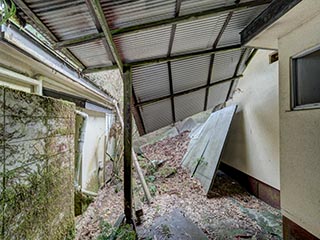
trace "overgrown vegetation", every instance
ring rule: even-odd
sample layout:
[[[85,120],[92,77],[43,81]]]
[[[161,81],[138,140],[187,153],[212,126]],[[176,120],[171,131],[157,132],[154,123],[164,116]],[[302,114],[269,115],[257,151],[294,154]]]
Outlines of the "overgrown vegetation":
[[[119,227],[120,228],[115,228],[111,226],[108,222],[102,221],[100,225],[101,230],[101,234],[98,236],[97,240],[134,240],[138,237],[137,236],[135,232],[130,225],[126,224]]]
[[[0,0],[0,25],[4,23],[8,20],[15,15],[16,11],[16,7],[13,1],[11,0],[9,5],[6,0]]]

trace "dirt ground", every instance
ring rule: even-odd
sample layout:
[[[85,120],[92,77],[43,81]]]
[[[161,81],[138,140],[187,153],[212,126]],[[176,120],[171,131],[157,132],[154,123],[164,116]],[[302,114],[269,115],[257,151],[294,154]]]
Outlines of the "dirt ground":
[[[205,194],[198,180],[190,178],[190,174],[180,167],[180,163],[187,149],[189,140],[187,131],[172,138],[165,139],[156,143],[142,148],[144,155],[139,157],[140,166],[145,170],[146,179],[153,197],[153,202],[150,206],[145,202],[142,189],[137,179],[134,187],[135,197],[141,201],[144,214],[141,225],[136,228],[140,239],[156,239],[146,234],[156,218],[167,214],[176,209],[180,209],[192,222],[199,226],[209,239],[281,239],[282,234],[281,217],[280,212],[249,194],[235,181],[219,170],[209,199]],[[123,212],[123,194],[122,183],[114,181],[101,189],[98,196],[83,215],[77,218],[76,233],[76,240],[96,239],[101,230],[100,226],[104,221],[113,224]]]

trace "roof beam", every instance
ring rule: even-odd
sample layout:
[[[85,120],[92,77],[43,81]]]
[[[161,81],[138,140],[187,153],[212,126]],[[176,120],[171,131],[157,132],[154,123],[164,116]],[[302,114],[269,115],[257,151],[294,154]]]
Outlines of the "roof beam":
[[[176,121],[175,106],[174,99],[173,94],[174,96],[173,83],[172,70],[171,65],[171,61],[167,62],[169,83],[169,87],[171,96],[171,107],[172,119],[172,123],[175,123]],[[167,55],[167,57],[170,57],[171,55],[173,44],[175,36],[176,29],[177,25],[175,24],[173,24],[171,28],[170,38],[169,43]],[[181,6],[181,1],[183,0],[176,0],[175,18],[176,17],[178,17],[180,12]]]
[[[265,11],[264,11],[255,19],[240,33],[241,37],[241,41],[243,45],[247,43],[253,38],[263,31],[269,26],[275,22],[286,13],[295,6],[303,0],[276,0],[278,1],[273,1]]]
[[[173,97],[176,97],[184,95],[201,90],[202,89],[209,88],[216,85],[237,79],[242,77],[242,75],[240,75],[238,76],[221,80],[217,82],[211,83],[208,86],[207,84],[203,86],[198,87],[184,91],[170,95],[172,94],[165,96],[161,97],[145,101],[136,103],[136,106],[142,106],[158,102],[164,100],[169,99]]]
[[[105,71],[118,69],[118,66],[116,65],[113,65],[109,66],[101,66],[93,67],[85,68],[82,72],[83,74],[87,74],[99,72]]]
[[[201,51],[190,53],[186,53],[184,54],[167,57],[150,59],[148,60],[138,61],[127,63],[126,63],[122,66],[131,67],[137,67],[163,63],[175,61],[183,60],[195,57],[212,55],[216,53],[227,52],[241,49],[241,44],[236,44],[238,45],[234,45],[215,49],[212,49]],[[107,66],[91,67],[84,70],[83,71],[84,74],[86,74],[103,71],[112,70],[117,68],[116,64],[111,66]]]
[[[134,26],[126,27],[112,30],[111,32],[113,36],[116,36],[129,33],[134,33],[147,30],[165,26],[193,21],[210,17],[223,13],[227,13],[231,11],[235,11],[245,9],[262,5],[271,3],[273,0],[251,0],[253,1],[226,6],[221,7],[203,11],[199,12],[176,17],[147,23]]]
[[[147,30],[169,25],[182,23],[210,17],[220,14],[244,9],[258,6],[271,3],[273,0],[258,0],[236,4],[229,6],[221,7],[192,14],[188,14],[183,16],[176,16],[173,18],[162,20],[144,24],[111,30],[112,37],[116,36],[134,33]],[[100,38],[105,37],[98,33],[96,34],[92,34],[87,36],[76,38],[70,40],[64,41],[59,42],[56,46],[57,49],[67,47],[80,45],[89,41],[93,41]]]
[[[50,38],[53,45],[58,42],[58,39],[57,38],[45,25],[31,9],[27,6],[23,0],[14,0],[14,3],[31,19],[42,32],[43,32]],[[66,49],[62,49],[61,52],[77,65],[78,67],[83,69],[85,67],[70,51]]]
[[[57,43],[53,45],[54,49],[59,50],[63,48],[65,48],[77,46],[83,44],[89,43],[100,39],[104,38],[104,34],[102,31],[101,33],[97,33],[86,35],[81,37],[68,40],[57,42]]]
[[[104,36],[110,48],[111,53],[121,73],[123,73],[123,65],[121,60],[120,55],[113,40],[112,36],[111,31],[108,25],[103,11],[99,0],[93,0],[91,1],[87,1],[90,5],[92,8],[97,19],[98,20],[104,34]]]
[[[215,49],[217,46],[222,36],[230,21],[232,17],[233,13],[234,12],[230,12],[227,16],[225,21],[222,27],[221,28],[219,33],[214,43],[212,48]],[[211,55],[209,66],[209,69],[207,81],[207,85],[210,85],[211,80],[212,76],[212,72],[214,61],[214,56],[216,55]],[[209,94],[209,88],[206,88],[204,106],[204,111],[208,110],[207,109]]]
[[[195,57],[206,56],[211,55],[217,53],[234,51],[235,50],[241,49],[241,44],[236,44],[238,45],[234,45],[215,49],[211,49],[207,50],[184,54],[167,57],[151,59],[147,60],[133,62],[125,64],[125,66],[130,66],[134,67],[143,66],[154,64],[157,64],[175,61],[183,60]]]

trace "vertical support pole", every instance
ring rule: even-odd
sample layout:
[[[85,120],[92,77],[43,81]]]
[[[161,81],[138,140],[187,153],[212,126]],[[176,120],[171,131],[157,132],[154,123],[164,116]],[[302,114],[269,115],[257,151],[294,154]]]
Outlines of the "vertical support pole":
[[[132,215],[132,120],[131,109],[132,103],[131,105],[132,97],[132,80],[131,67],[125,67],[123,77],[124,82],[123,86],[124,92],[124,133],[124,210],[127,224],[133,224]]]

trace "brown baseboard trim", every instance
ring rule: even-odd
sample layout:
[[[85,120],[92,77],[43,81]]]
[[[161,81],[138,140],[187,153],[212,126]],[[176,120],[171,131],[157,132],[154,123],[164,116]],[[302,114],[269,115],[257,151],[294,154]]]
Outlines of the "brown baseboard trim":
[[[246,174],[222,162],[221,161],[219,168],[221,170],[231,177],[238,181],[247,191],[268,204],[275,208],[280,209],[280,191]]]
[[[319,239],[292,221],[284,216],[283,217],[283,234],[284,240],[319,240]]]

